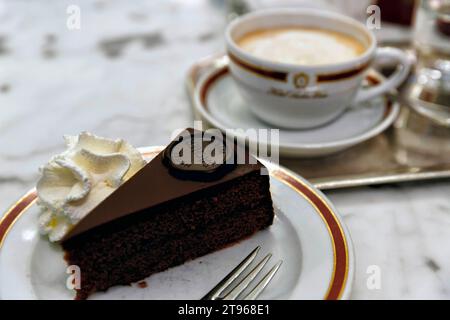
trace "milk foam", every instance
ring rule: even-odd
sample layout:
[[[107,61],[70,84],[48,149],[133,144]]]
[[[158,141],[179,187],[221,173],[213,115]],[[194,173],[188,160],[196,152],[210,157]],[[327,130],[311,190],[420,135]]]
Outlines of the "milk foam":
[[[257,57],[276,62],[304,65],[322,65],[338,63],[348,61],[360,55],[365,51],[365,47],[359,41],[352,37],[338,32],[309,28],[276,28],[278,29],[262,30],[253,32],[246,35],[238,41],[238,45],[245,51]]]

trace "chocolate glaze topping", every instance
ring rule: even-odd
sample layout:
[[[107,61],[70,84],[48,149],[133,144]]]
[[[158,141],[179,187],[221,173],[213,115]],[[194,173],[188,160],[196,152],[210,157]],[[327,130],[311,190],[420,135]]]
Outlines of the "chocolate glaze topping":
[[[245,153],[246,164],[237,165],[220,163],[203,159],[209,165],[193,166],[177,165],[171,157],[174,146],[183,142],[177,137],[172,143],[139,171],[104,200],[69,231],[62,240],[62,242],[100,225],[142,210],[212,186],[226,182],[263,168],[263,165],[249,154],[248,150],[234,144],[226,145],[223,150],[235,145],[231,154],[234,159],[238,150]],[[193,129],[187,129],[190,135],[202,133]],[[202,144],[202,150],[211,143]]]

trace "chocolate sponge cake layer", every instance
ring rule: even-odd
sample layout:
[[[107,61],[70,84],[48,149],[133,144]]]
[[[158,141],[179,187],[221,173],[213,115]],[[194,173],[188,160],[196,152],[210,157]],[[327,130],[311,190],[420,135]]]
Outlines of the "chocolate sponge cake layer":
[[[66,253],[66,260],[71,265],[79,265],[81,272],[81,289],[77,290],[77,299],[85,299],[93,292],[106,290],[112,286],[120,284],[124,285],[141,280],[153,274],[224,247],[271,225],[273,221],[273,209],[269,189],[269,177],[255,170],[234,179],[186,195],[134,213],[101,225],[70,238],[62,243]]]

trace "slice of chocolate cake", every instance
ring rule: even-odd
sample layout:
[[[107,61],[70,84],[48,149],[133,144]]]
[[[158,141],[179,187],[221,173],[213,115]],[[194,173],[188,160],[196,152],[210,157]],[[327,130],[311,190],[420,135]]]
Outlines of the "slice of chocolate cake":
[[[222,248],[271,225],[274,215],[269,187],[269,177],[260,173],[263,165],[242,149],[221,139],[203,140],[197,145],[198,138],[203,136],[201,132],[190,129],[186,134],[178,136],[169,146],[108,196],[70,229],[60,241],[66,253],[65,257],[69,265],[77,265],[81,271],[81,288],[77,290],[77,299],[85,299],[92,293],[105,290],[116,285],[126,285],[143,279],[153,274]],[[245,164],[236,164],[240,150],[244,154]],[[213,146],[215,151],[205,158],[206,151]]]

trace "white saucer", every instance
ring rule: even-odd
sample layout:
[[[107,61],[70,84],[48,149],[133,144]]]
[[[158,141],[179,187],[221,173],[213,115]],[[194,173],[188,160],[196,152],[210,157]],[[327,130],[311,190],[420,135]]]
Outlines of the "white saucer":
[[[290,157],[312,157],[328,155],[338,152],[370,139],[388,128],[399,114],[399,104],[391,101],[387,96],[380,96],[362,105],[350,108],[337,119],[323,126],[311,129],[299,130],[280,129],[280,155]],[[252,114],[246,102],[242,99],[230,74],[227,67],[220,66],[204,75],[196,86],[194,96],[194,107],[203,120],[211,126],[224,130],[228,129],[275,128],[261,121]],[[368,83],[376,83],[384,79],[380,76],[372,72],[368,78]]]
[[[118,286],[111,288],[106,292],[93,294],[90,299],[199,299],[213,287],[249,253],[258,245],[262,246],[260,258],[268,252],[274,253],[269,266],[282,258],[283,264],[270,285],[261,295],[260,299],[345,299],[349,297],[353,280],[354,268],[354,259],[352,243],[348,231],[336,210],[323,194],[302,178],[292,172],[272,164],[267,164],[271,177],[271,191],[276,211],[276,217],[273,225],[249,238],[234,245],[146,278],[148,286],[144,289],[135,284],[131,286]],[[37,224],[38,208],[35,203],[36,193],[32,190],[16,203],[0,220],[0,299],[73,299],[75,293],[65,287],[68,276],[62,250],[58,245],[52,244],[38,233]],[[151,158],[160,151],[162,147],[142,148],[145,157]]]

